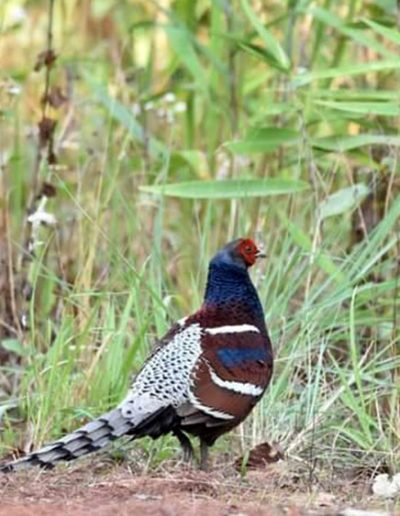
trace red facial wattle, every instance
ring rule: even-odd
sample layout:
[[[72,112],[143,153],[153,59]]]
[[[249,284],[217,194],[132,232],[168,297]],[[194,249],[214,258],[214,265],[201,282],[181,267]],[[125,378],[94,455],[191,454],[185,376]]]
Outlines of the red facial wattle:
[[[252,266],[260,255],[260,251],[257,247],[253,240],[249,239],[243,239],[238,246],[238,252],[243,258],[245,262],[248,266]]]

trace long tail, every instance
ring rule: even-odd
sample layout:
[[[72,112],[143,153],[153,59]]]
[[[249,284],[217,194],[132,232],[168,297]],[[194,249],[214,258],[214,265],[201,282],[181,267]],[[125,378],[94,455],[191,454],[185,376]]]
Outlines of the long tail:
[[[115,439],[133,431],[133,425],[131,421],[122,415],[120,407],[115,409],[104,414],[97,419],[88,423],[80,428],[58,440],[22,458],[4,465],[0,467],[0,472],[6,473],[33,466],[38,466],[44,468],[52,468],[57,462],[64,461],[69,461],[98,450],[104,447]]]

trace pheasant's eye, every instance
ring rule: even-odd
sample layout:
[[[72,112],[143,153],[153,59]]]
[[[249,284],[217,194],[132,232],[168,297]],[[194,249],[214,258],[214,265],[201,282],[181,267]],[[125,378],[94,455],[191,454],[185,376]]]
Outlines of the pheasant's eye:
[[[246,254],[248,254],[252,253],[253,250],[250,246],[246,246],[244,250]]]

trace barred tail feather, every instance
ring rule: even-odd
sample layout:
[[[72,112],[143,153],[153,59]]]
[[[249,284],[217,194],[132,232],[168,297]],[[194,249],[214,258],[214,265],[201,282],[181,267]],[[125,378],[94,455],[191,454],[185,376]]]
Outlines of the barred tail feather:
[[[128,419],[122,415],[120,407],[104,414],[97,419],[88,423],[80,428],[58,440],[22,458],[4,465],[0,467],[0,472],[6,473],[34,466],[38,466],[47,469],[52,468],[57,462],[64,461],[70,461],[103,448],[115,439],[133,431],[133,423]]]

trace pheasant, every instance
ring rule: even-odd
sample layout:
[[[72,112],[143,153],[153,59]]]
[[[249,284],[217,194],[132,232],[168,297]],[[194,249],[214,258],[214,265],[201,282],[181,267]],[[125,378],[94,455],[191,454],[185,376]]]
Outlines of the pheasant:
[[[135,439],[145,436],[156,438],[171,432],[177,437],[183,450],[183,456],[186,461],[192,460],[194,456],[193,448],[187,434],[197,436],[200,441],[200,469],[208,469],[208,450],[218,437],[234,428],[245,419],[262,396],[270,381],[273,368],[273,355],[260,300],[250,278],[248,270],[262,254],[252,240],[241,238],[229,243],[213,257],[210,263],[206,288],[203,304],[197,312],[178,321],[157,344],[156,348],[136,376],[126,398],[115,408],[56,441],[24,457],[1,466],[1,471],[8,472],[31,466],[51,468],[60,461],[69,461],[100,449],[112,441],[125,435]]]

